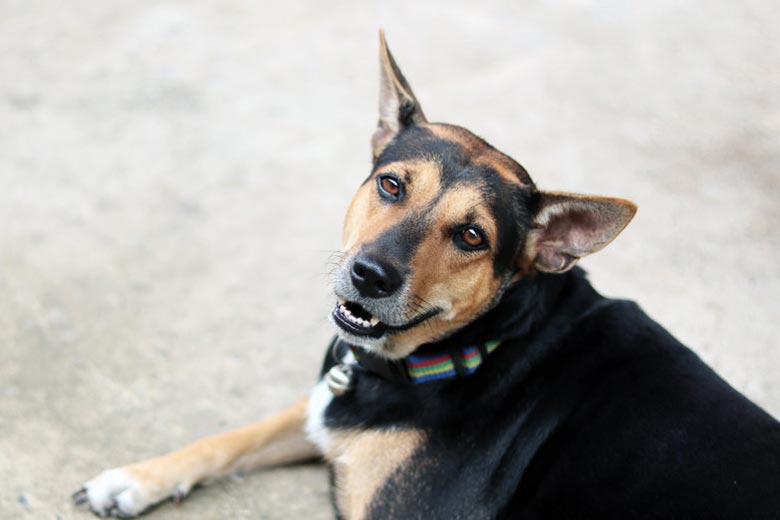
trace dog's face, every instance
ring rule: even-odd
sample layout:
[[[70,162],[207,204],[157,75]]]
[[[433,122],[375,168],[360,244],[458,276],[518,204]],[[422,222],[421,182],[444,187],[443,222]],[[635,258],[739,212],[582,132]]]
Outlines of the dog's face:
[[[419,346],[445,337],[477,318],[499,300],[505,288],[520,276],[533,276],[534,271],[565,272],[581,257],[602,248],[622,230],[636,211],[632,203],[619,199],[539,192],[522,166],[465,129],[449,125],[428,123],[420,106],[381,38],[381,85],[379,126],[373,138],[374,165],[371,173],[356,194],[349,207],[344,227],[341,261],[334,274],[334,289],[338,302],[332,316],[342,338],[390,358],[403,358]]]

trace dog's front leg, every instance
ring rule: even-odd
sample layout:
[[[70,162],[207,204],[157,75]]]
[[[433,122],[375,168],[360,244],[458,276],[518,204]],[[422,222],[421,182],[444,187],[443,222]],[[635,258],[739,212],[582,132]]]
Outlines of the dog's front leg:
[[[321,456],[316,447],[306,439],[304,429],[306,414],[307,400],[303,400],[290,408],[270,418],[236,430],[204,438],[173,452],[137,463],[105,471],[85,484],[83,488],[73,495],[77,504],[88,503],[92,510],[101,515],[112,515],[125,517],[136,516],[151,506],[169,497],[179,500],[195,485],[230,473],[259,467],[300,461]]]

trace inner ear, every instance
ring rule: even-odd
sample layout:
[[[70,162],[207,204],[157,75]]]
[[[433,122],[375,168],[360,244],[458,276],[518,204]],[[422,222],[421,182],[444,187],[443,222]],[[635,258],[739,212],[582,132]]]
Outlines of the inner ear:
[[[379,119],[377,128],[372,138],[372,150],[374,159],[376,159],[397,134],[404,128],[408,126],[427,122],[424,113],[409,84],[401,72],[387,46],[383,31],[380,29],[380,88]]]
[[[526,257],[531,258],[534,266],[540,271],[558,273],[568,271],[581,258],[598,251],[606,246],[623,230],[633,217],[636,211],[636,205],[625,199],[558,193],[543,193],[541,195],[539,208],[534,219],[534,228],[531,233]]]

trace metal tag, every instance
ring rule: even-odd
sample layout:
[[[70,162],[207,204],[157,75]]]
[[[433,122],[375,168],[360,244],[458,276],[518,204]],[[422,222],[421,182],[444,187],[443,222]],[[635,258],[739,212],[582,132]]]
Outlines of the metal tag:
[[[328,372],[325,377],[328,388],[332,394],[338,396],[342,395],[351,389],[352,371],[352,367],[345,364],[339,364],[332,367]]]

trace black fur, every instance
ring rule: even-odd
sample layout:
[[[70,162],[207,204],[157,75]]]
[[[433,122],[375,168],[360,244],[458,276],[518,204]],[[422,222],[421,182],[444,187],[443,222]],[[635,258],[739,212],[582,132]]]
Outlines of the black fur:
[[[695,355],[629,301],[605,299],[593,290],[580,268],[561,275],[537,275],[524,278],[510,288],[495,308],[445,341],[421,349],[430,352],[492,339],[505,340],[473,376],[418,385],[394,384],[368,372],[358,372],[354,391],[334,399],[326,411],[326,425],[335,428],[375,428],[412,427],[426,432],[428,440],[409,462],[409,470],[393,474],[371,505],[370,518],[429,518],[694,519],[780,519],[780,424],[722,380]],[[329,354],[324,369],[333,363]]]

